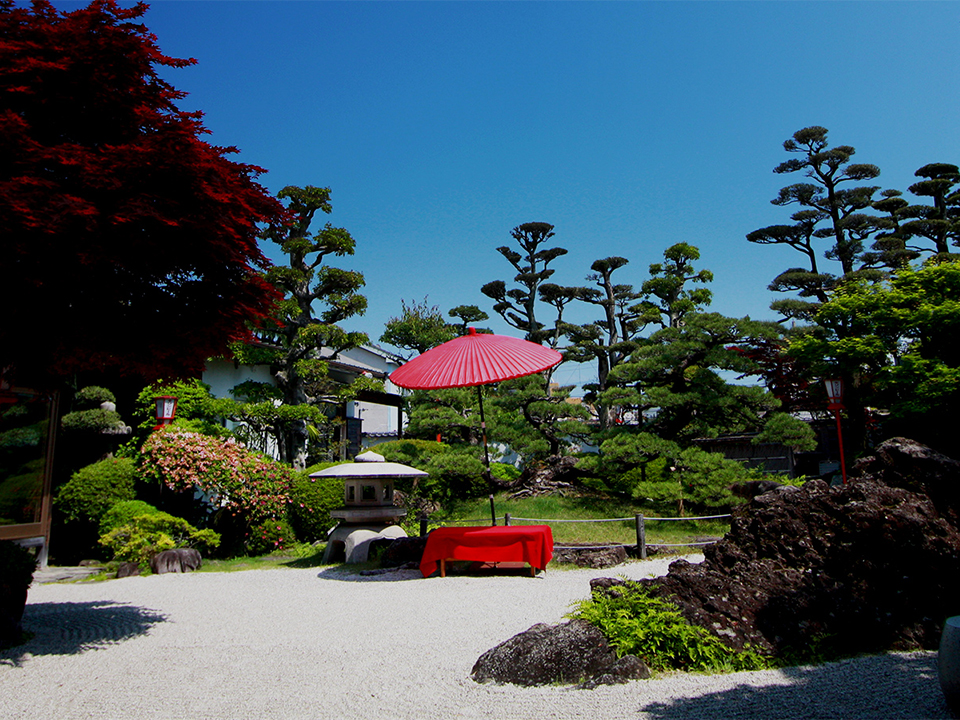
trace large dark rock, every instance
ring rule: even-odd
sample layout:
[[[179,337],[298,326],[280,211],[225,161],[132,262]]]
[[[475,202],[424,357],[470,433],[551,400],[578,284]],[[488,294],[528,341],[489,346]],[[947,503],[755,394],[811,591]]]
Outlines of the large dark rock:
[[[422,537],[403,537],[390,539],[376,540],[371,543],[374,547],[381,548],[380,561],[381,567],[390,568],[403,566],[409,563],[420,564],[428,537]]]
[[[156,574],[175,573],[183,573],[197,570],[201,565],[201,554],[194,548],[178,548],[160,552],[153,556],[150,561],[151,570]]]
[[[799,488],[787,486],[761,495],[735,511],[730,534],[705,551],[705,561],[697,566],[678,559],[665,577],[642,581],[658,595],[673,601],[688,620],[712,631],[733,648],[749,644],[773,654],[802,653],[814,647],[839,654],[878,652],[890,649],[936,648],[944,618],[960,613],[960,534],[928,496],[895,486],[890,476],[881,471],[870,481],[865,477],[835,489],[816,479]],[[898,463],[896,477],[909,477],[919,484],[919,474]],[[931,477],[942,471],[945,485],[949,463],[941,463]],[[867,463],[872,468],[881,467],[876,459]],[[940,505],[949,516],[949,502]]]
[[[538,624],[489,650],[478,659],[472,670],[472,678],[478,682],[510,683],[527,686],[561,683],[582,683],[584,687],[625,682],[629,680],[649,677],[650,669],[636,657],[628,656],[618,660],[615,653],[599,629],[581,620],[573,620],[557,626]]]
[[[624,563],[627,558],[627,552],[624,546],[567,545],[560,547],[555,547],[553,553],[553,560],[559,563],[574,564],[579,567],[586,568],[603,568],[612,567]]]
[[[960,528],[960,462],[944,455],[918,442],[903,437],[896,437],[885,441],[876,447],[873,455],[859,460],[852,469],[850,475],[850,482],[876,482],[893,487],[898,487],[929,496],[940,514],[956,527]]]

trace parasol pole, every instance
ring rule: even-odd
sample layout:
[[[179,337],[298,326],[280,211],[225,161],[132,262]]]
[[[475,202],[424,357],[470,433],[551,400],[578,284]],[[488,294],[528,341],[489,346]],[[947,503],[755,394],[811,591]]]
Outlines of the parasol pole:
[[[487,443],[487,439],[485,418],[483,404],[482,385],[477,385],[481,425],[484,453],[484,462],[488,479],[490,474],[490,464]]]

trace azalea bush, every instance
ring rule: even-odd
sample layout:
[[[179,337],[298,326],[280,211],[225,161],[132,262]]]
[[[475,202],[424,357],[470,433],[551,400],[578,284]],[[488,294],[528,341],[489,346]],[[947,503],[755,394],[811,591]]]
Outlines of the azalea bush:
[[[142,448],[142,465],[144,477],[160,481],[172,490],[183,491],[198,488],[206,494],[214,506],[223,508],[235,515],[240,515],[252,526],[268,520],[285,518],[293,484],[293,476],[290,468],[244,447],[229,439],[209,436],[170,426],[152,433]]]

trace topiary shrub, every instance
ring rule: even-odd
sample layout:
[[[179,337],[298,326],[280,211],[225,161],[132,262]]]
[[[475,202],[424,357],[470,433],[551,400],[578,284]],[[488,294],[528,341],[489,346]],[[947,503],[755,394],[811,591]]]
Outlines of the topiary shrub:
[[[251,528],[246,545],[248,555],[262,555],[285,549],[296,542],[296,535],[289,522],[282,520],[268,520]]]
[[[106,535],[113,530],[132,521],[136,517],[160,512],[156,507],[140,500],[128,500],[116,503],[101,518],[99,529],[100,536]]]
[[[595,588],[591,599],[580,601],[571,616],[581,618],[599,628],[620,657],[634,654],[655,671],[702,671],[719,672],[763,669],[770,666],[767,659],[750,649],[739,651],[728,646],[705,629],[691,624],[683,617],[675,606],[664,600],[652,596],[642,584],[628,580],[609,589]]]
[[[326,539],[327,533],[336,523],[329,515],[330,511],[343,506],[344,494],[344,482],[342,478],[310,478],[309,474],[339,463],[324,463],[300,472],[294,472],[294,479],[290,494],[290,504],[288,510],[288,517],[297,537],[304,542],[313,542]]]
[[[144,571],[148,571],[150,559],[159,552],[171,549],[189,547],[198,549],[201,553],[205,553],[217,547],[220,542],[220,535],[211,529],[199,530],[185,520],[163,512],[136,516],[128,522],[110,531],[100,539],[100,543],[113,551],[114,560],[138,563]]]
[[[105,513],[118,502],[135,498],[135,484],[138,474],[134,461],[127,458],[108,458],[80,469],[58,490],[54,504],[68,521],[85,521],[98,524]]]

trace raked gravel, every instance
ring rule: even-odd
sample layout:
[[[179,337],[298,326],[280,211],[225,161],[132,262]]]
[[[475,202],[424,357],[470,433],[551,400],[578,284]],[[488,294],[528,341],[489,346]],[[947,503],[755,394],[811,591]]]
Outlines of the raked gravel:
[[[639,578],[664,574],[671,558],[636,562],[609,570],[550,571],[538,577],[498,574],[422,579],[414,569],[365,578],[337,569],[288,569],[139,577],[89,584],[43,584],[31,588],[23,626],[36,636],[23,646],[0,652],[0,718],[219,719],[402,719],[678,718],[951,718],[937,682],[936,653],[890,654],[822,666],[726,675],[674,674],[586,691],[559,685],[535,688],[475,683],[468,674],[481,653],[538,622],[559,623],[574,601],[588,596],[590,578],[617,575]]]

